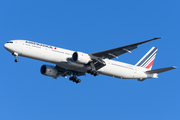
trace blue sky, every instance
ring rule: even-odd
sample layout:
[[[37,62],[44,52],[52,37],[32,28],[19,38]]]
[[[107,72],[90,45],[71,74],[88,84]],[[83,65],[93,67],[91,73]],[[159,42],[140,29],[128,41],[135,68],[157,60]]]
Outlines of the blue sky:
[[[76,84],[64,78],[60,78],[57,80],[41,75],[40,70],[41,65],[50,63],[19,57],[19,62],[15,64],[14,58],[9,52],[4,49],[3,45],[8,41],[14,39],[25,39],[55,46],[77,51],[81,51],[87,53],[91,53],[125,45],[153,38],[162,36],[163,39],[155,41],[142,45],[131,53],[127,53],[121,56],[116,60],[120,61],[135,64],[150,48],[154,46],[159,48],[153,67],[154,69],[159,68],[173,66],[180,67],[179,58],[180,60],[179,51],[180,44],[179,37],[180,25],[179,6],[180,2],[177,0],[155,0],[147,1],[141,0],[111,1],[101,0],[91,0],[86,1],[82,0],[75,1],[69,0],[64,1],[54,0],[50,1],[44,0],[7,0],[0,3],[0,46],[1,55],[0,84],[0,119],[5,120],[35,120],[44,119],[42,120],[57,119],[69,120],[76,119],[83,120],[102,119],[107,120],[112,119],[117,120],[121,119],[126,120],[138,119],[136,120],[157,120],[162,119],[167,120],[171,119],[176,120],[180,120],[180,95],[180,84],[179,69],[160,74],[158,79],[148,79],[143,82],[139,82],[136,80],[123,80],[101,75],[94,77],[88,74],[86,77],[81,77],[82,83]]]

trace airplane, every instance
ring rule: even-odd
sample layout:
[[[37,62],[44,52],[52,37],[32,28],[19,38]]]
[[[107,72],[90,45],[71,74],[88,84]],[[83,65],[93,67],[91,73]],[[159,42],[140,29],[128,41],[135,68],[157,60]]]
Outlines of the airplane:
[[[86,75],[86,73],[96,76],[100,74],[109,76],[122,79],[136,79],[139,81],[143,81],[148,78],[158,78],[158,73],[160,73],[174,69],[176,69],[176,67],[170,67],[152,70],[151,69],[158,49],[156,47],[152,47],[138,62],[134,65],[129,64],[113,60],[111,59],[116,58],[118,58],[118,56],[128,52],[131,53],[131,51],[135,49],[140,45],[154,40],[160,39],[163,37],[155,37],[155,38],[132,44],[103,51],[92,53],[87,54],[82,52],[74,51],[52,46],[39,43],[26,40],[11,40],[4,44],[4,48],[8,51],[12,53],[12,55],[16,58],[14,62],[18,62],[18,56],[20,56],[30,58],[47,62],[55,64],[55,66],[49,65],[42,65],[40,69],[41,74],[52,77],[55,79],[59,78],[60,76],[65,77],[70,76],[69,79],[70,80],[76,83],[80,83],[82,81],[76,77]]]

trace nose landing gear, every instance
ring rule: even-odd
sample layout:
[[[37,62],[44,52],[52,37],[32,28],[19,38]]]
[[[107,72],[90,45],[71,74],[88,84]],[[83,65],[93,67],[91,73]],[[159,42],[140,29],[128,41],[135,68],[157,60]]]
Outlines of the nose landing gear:
[[[18,53],[14,52],[11,54],[16,58],[15,61],[16,62],[18,62],[19,61],[17,57],[18,55]]]

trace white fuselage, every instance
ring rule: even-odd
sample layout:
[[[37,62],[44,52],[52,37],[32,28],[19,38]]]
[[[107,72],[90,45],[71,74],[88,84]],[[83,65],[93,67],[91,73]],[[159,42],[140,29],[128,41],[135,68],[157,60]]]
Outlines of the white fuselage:
[[[64,68],[81,72],[87,72],[88,68],[83,64],[82,64],[68,60],[68,59],[72,58],[72,54],[76,51],[73,51],[56,47],[42,44],[29,41],[25,40],[13,40],[13,44],[7,43],[4,45],[6,49],[12,53],[15,52],[20,56],[26,57],[43,61],[52,63]],[[157,77],[153,74],[148,74],[144,72],[146,71],[144,68],[136,66],[121,62],[107,59],[104,59],[106,66],[105,66],[98,70],[98,73],[118,78],[125,79],[138,79],[153,78]]]

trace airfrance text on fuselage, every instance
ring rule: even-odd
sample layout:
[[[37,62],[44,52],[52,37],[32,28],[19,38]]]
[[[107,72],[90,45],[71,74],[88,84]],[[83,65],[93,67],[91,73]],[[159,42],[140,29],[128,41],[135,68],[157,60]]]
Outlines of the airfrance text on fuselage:
[[[26,41],[26,43],[27,43],[40,46],[49,48],[53,49],[53,47],[51,46],[46,45],[42,44],[29,41]]]

